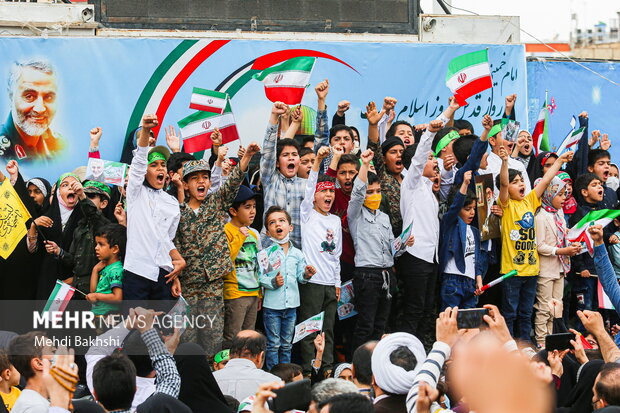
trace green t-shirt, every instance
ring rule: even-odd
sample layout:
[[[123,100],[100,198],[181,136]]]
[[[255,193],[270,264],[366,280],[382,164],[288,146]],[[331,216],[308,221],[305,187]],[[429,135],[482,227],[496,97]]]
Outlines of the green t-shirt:
[[[123,272],[123,265],[121,261],[118,261],[107,266],[101,271],[97,287],[95,293],[111,294],[113,288],[122,288]],[[114,302],[102,301],[98,301],[92,305],[92,310],[95,315],[106,315],[110,313],[120,311],[120,305]]]

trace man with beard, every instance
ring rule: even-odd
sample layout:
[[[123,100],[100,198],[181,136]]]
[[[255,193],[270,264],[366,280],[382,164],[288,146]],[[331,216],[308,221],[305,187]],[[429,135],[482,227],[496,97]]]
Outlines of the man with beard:
[[[0,129],[0,158],[24,160],[50,159],[64,147],[60,135],[51,131],[50,126],[54,118],[56,111],[57,86],[54,69],[49,62],[42,60],[27,60],[13,63],[8,83],[8,91],[11,104],[11,112],[6,123]]]

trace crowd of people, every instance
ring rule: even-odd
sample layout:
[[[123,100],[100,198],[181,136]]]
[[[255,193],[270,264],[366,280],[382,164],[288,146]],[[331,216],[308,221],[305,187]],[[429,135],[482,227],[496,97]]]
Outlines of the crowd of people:
[[[7,260],[0,260],[0,300],[47,300],[59,279],[80,291],[72,300],[88,300],[96,317],[106,319],[125,313],[120,324],[97,332],[100,338],[117,339],[121,346],[93,346],[83,357],[64,347],[52,350],[41,344],[46,331],[6,333],[0,360],[0,395],[8,412],[82,411],[267,412],[286,384],[308,379],[313,384],[308,412],[565,412],[620,411],[620,330],[617,311],[598,308],[603,292],[616,309],[620,308],[620,220],[588,227],[582,240],[569,240],[567,231],[592,211],[618,208],[618,168],[611,163],[610,139],[598,131],[588,132],[588,114],[582,111],[578,119],[585,132],[574,153],[538,151],[528,130],[520,130],[515,139],[505,136],[505,125],[515,118],[516,95],[507,96],[502,120],[484,116],[480,126],[454,116],[460,105],[452,97],[437,118],[416,126],[395,118],[396,100],[387,96],[379,108],[373,101],[366,106],[367,148],[362,148],[358,129],[346,125],[347,100],[339,103],[330,125],[327,108],[328,79],[317,84],[316,135],[298,135],[304,115],[300,107],[274,102],[262,144],[252,142],[230,158],[219,131],[211,133],[212,149],[202,160],[182,151],[182,141],[172,127],[165,129],[167,146],[157,145],[158,117],[147,114],[127,144],[133,148],[126,185],[112,187],[84,176],[84,167],[62,175],[53,183],[42,177],[23,180],[16,159],[7,162],[8,179],[32,216],[27,234]],[[190,317],[208,316],[210,324],[165,333],[154,327],[160,312],[133,304],[143,302],[173,302],[181,296],[188,304]],[[460,329],[456,320],[461,309],[486,308],[482,324]],[[322,330],[293,343],[296,325],[321,313]],[[343,286],[352,285],[354,317],[339,317]],[[545,349],[548,335],[573,333],[570,349]],[[98,158],[102,128],[92,129],[88,158]],[[500,230],[494,237],[481,228],[494,222]],[[485,191],[478,178],[492,176],[492,187]],[[482,286],[503,277],[501,284],[488,289]]]

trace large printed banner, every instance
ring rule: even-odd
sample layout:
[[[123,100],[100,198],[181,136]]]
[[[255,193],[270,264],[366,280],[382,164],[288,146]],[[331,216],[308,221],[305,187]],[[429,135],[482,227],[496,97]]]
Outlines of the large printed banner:
[[[331,83],[327,101],[330,118],[340,100],[349,100],[352,108],[346,113],[348,124],[359,128],[364,146],[367,124],[359,115],[370,100],[380,103],[385,95],[397,97],[396,118],[415,123],[425,123],[437,116],[445,106],[450,93],[444,83],[448,62],[460,54],[488,48],[494,87],[470,99],[469,106],[459,109],[456,116],[471,121],[479,133],[481,118],[488,113],[496,118],[502,115],[505,94],[514,93],[525,98],[526,84],[524,49],[518,45],[440,45],[405,43],[302,42],[288,41],[75,38],[52,39],[30,38],[1,38],[0,43],[0,75],[9,87],[0,94],[0,148],[0,167],[9,159],[18,159],[25,177],[42,176],[53,181],[62,173],[86,164],[90,129],[99,125],[104,130],[100,145],[102,159],[118,161],[125,142],[139,125],[143,113],[157,113],[161,126],[176,125],[177,121],[195,112],[189,106],[192,89],[196,87],[228,93],[242,143],[262,140],[272,104],[265,97],[263,84],[251,76],[293,57],[305,56],[318,57],[302,104],[316,109],[315,84],[327,77]],[[527,101],[521,98],[517,103],[517,115],[522,124],[526,125]],[[157,129],[158,143],[165,143],[165,131]],[[236,142],[229,153],[236,153]]]
[[[549,116],[549,139],[552,150],[558,147],[571,129],[570,122],[572,116],[577,117],[582,110],[588,112],[589,118],[589,131],[597,129],[604,133],[608,133],[612,143],[610,150],[613,159],[617,160],[620,156],[620,145],[616,142],[620,134],[620,124],[617,120],[620,106],[620,87],[613,84],[573,62],[559,61],[532,61],[527,63],[528,77],[529,117],[530,125],[534,125],[545,99],[545,91],[548,91],[548,102],[551,106],[552,112]],[[620,85],[620,63],[608,62],[583,62],[582,64]]]

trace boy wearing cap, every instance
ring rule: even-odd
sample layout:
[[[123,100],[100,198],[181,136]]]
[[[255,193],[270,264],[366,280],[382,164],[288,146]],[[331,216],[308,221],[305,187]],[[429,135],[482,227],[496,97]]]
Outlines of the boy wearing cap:
[[[230,350],[228,349],[224,349],[215,354],[213,361],[213,371],[217,371],[223,369],[226,365],[228,362],[230,358]]]
[[[259,195],[248,187],[241,185],[238,193],[228,211],[231,219],[224,227],[230,253],[230,257],[234,267],[224,278],[224,302],[225,306],[224,343],[230,344],[234,336],[241,330],[254,330],[256,321],[260,289],[257,254],[260,248],[259,235],[255,230],[250,227],[254,220],[256,213],[256,199]]]
[[[188,197],[186,202],[181,205],[180,221],[174,242],[182,256],[186,258],[187,265],[180,276],[184,290],[184,297],[190,306],[192,316],[208,316],[209,323],[203,328],[188,328],[182,337],[182,341],[199,343],[204,349],[207,355],[212,356],[221,349],[224,324],[224,303],[223,298],[224,276],[233,269],[224,228],[226,222],[223,217],[235,198],[251,159],[260,149],[256,143],[252,143],[248,147],[239,164],[232,170],[227,179],[217,191],[210,193],[211,185],[211,170],[207,160],[198,160],[186,162],[183,167],[183,184]]]
[[[123,294],[125,300],[166,300],[181,294],[181,285],[177,277],[185,266],[185,262],[173,243],[180,217],[178,201],[163,190],[166,182],[167,162],[171,152],[165,147],[159,145],[149,149],[149,137],[152,128],[158,125],[157,116],[148,114],[143,117],[142,128],[138,132],[137,144],[131,164],[126,190],[127,204],[127,252],[124,264]]]
[[[73,233],[73,240],[68,251],[62,249],[53,241],[48,242],[54,249],[53,253],[59,258],[64,265],[73,269],[72,286],[83,292],[88,292],[90,288],[90,279],[93,268],[98,261],[95,255],[95,233],[110,222],[102,213],[107,206],[110,199],[111,191],[110,187],[103,183],[96,181],[85,181],[83,185],[76,180],[71,182],[71,189],[76,195],[78,199],[77,206],[81,209],[83,216],[79,221]],[[75,299],[81,299],[83,295],[75,295]]]

